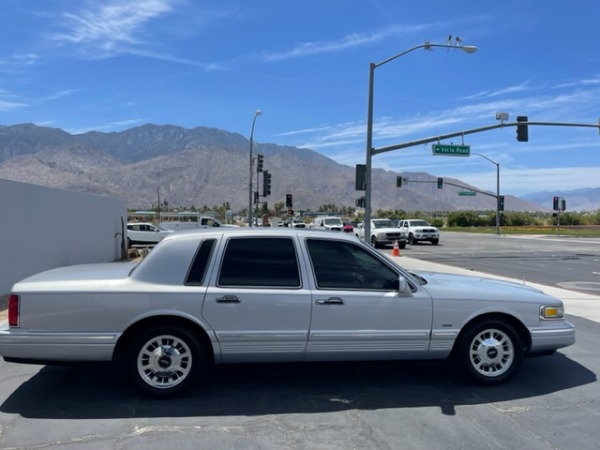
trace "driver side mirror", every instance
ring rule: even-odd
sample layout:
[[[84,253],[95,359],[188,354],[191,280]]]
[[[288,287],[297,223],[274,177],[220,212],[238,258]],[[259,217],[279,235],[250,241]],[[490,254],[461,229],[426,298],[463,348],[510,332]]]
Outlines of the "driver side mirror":
[[[398,290],[399,294],[402,294],[409,290],[409,285],[407,280],[404,276],[400,275],[399,278]]]

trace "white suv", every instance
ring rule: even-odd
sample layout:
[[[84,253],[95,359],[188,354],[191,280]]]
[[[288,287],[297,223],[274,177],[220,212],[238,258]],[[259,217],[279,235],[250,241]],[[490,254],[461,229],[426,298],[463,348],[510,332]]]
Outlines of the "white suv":
[[[398,226],[402,230],[406,232],[408,239],[408,243],[412,245],[417,243],[420,241],[427,241],[434,245],[438,245],[440,235],[439,230],[435,227],[431,225],[426,221],[421,219],[409,219],[407,220],[400,220]]]
[[[332,231],[343,231],[343,223],[340,217],[318,217],[310,224],[310,228],[325,230]]]

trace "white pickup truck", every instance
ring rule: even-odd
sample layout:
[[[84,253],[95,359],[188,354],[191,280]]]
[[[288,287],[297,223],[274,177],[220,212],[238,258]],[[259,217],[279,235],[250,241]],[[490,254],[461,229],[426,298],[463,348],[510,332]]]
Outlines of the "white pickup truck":
[[[398,227],[408,235],[408,243],[412,245],[416,244],[420,241],[427,241],[434,245],[438,245],[440,235],[439,230],[435,227],[431,225],[426,221],[421,219],[409,219],[405,220],[400,220]]]
[[[393,245],[395,241],[398,241],[398,246],[402,249],[406,247],[407,240],[407,236],[405,232],[394,226],[390,219],[371,219],[370,237],[365,239],[364,223],[360,223],[357,227],[354,228],[355,235],[366,242],[370,243],[374,247],[376,248],[380,246]]]

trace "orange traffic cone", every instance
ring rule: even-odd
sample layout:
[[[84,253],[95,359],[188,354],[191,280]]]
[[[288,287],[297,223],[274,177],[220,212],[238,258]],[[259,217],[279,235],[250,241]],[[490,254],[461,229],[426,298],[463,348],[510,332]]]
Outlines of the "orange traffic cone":
[[[400,256],[400,252],[398,242],[398,240],[395,240],[392,252],[392,256]]]

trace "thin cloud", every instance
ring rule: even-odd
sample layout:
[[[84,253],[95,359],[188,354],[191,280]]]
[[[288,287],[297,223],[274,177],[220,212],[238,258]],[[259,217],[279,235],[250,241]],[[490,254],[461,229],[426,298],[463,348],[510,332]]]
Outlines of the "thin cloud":
[[[56,34],[52,37],[56,40],[98,48],[108,51],[112,51],[122,43],[135,43],[139,42],[136,34],[147,22],[172,10],[173,0],[138,0],[126,2],[113,2],[102,4],[90,9],[82,10],[78,13],[64,13],[63,16],[66,20],[67,32]]]
[[[120,2],[115,1],[81,10],[75,13],[66,13],[62,15],[66,31],[53,34],[49,36],[51,40],[63,44],[69,44],[75,46],[81,54],[95,58],[106,58],[122,54],[128,54],[202,68],[206,70],[216,70],[222,68],[216,64],[208,64],[168,54],[147,49],[151,44],[142,37],[148,24],[152,21],[172,12],[175,5],[179,4],[182,0],[134,0],[136,1]]]
[[[371,33],[353,33],[345,36],[337,40],[321,42],[307,42],[301,43],[290,50],[278,53],[263,53],[262,60],[269,62],[311,56],[327,53],[333,53],[347,50],[374,44],[396,36],[410,34],[432,28],[432,25],[418,25],[416,26],[397,26],[389,27],[384,30]]]
[[[493,91],[483,91],[464,98],[464,99],[469,100],[483,99],[488,98],[492,98],[501,96],[509,94],[513,94],[526,91],[531,90],[530,84],[529,80],[525,82],[514,86],[509,86],[499,90]]]
[[[47,96],[43,98],[42,99],[42,100],[47,101],[49,101],[61,99],[71,95],[79,91],[76,89],[66,89],[68,90],[63,90]]]

